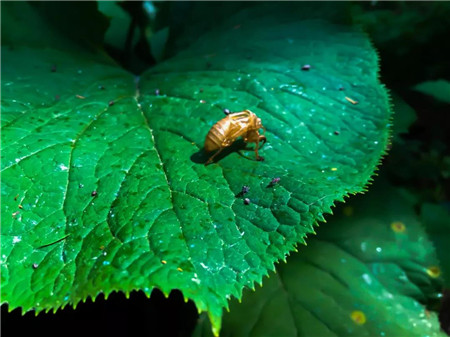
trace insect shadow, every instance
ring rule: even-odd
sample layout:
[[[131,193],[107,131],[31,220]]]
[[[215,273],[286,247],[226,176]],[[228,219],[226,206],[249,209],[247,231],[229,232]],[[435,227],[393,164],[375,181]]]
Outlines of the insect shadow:
[[[242,156],[247,158],[248,157],[240,153],[240,151],[245,150],[253,150],[253,148],[247,146],[243,139],[238,139],[230,146],[223,149],[214,159],[212,163],[216,163],[231,154],[235,152]],[[216,151],[210,152],[206,152],[203,148],[197,152],[192,154],[190,158],[192,162],[199,164],[205,164],[208,160]]]

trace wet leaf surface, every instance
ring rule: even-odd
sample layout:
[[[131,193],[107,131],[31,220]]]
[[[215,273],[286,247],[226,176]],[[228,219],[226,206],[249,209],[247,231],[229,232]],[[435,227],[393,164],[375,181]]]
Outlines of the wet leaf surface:
[[[216,333],[220,326],[222,310],[231,296],[240,297],[244,287],[251,287],[301,242],[336,201],[351,193],[362,191],[379,161],[387,142],[390,113],[386,92],[378,81],[376,54],[365,36],[351,29],[321,21],[296,21],[295,13],[273,16],[271,12],[243,11],[205,35],[183,52],[147,72],[138,80],[100,55],[79,50],[69,53],[58,47],[58,38],[47,49],[24,43],[10,44],[2,48],[2,90],[2,301],[7,301],[10,308],[49,310],[115,290],[129,292],[138,288],[148,294],[156,287],[166,293],[179,288],[185,297],[193,299],[199,310],[208,311]],[[206,134],[216,121],[224,117],[223,109],[234,111],[250,109],[262,119],[268,141],[260,151],[265,161],[256,161],[254,151],[242,148],[243,142],[238,142],[212,165],[203,166],[208,157],[202,150]],[[238,195],[244,185],[250,187],[246,201]],[[274,178],[281,178],[276,184],[269,184]]]
[[[436,312],[429,310],[441,296],[443,280],[434,249],[414,209],[409,195],[380,181],[380,185],[376,186],[366,195],[355,197],[346,205],[340,208],[335,216],[318,230],[318,236],[308,240],[308,246],[287,259],[287,264],[282,263],[277,266],[277,273],[264,280],[264,285],[254,292],[245,290],[242,303],[232,301],[229,313],[224,314],[222,336],[425,336],[446,336],[440,330]],[[210,336],[209,323],[202,317],[194,336]]]

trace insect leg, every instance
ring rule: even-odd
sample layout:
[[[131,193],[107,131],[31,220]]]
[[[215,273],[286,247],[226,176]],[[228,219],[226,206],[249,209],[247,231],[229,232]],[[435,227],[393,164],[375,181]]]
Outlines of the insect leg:
[[[259,137],[259,141],[262,141],[264,145],[266,143],[267,139],[264,135],[260,135]]]
[[[205,164],[205,166],[210,164],[213,161],[214,157],[218,155],[225,147],[221,147],[216,153],[211,156]]]
[[[263,135],[259,135],[259,133],[257,133],[257,137],[255,141],[254,141],[256,145],[255,144],[255,148],[256,160],[259,161],[263,161],[265,157],[259,156],[258,149],[259,151],[259,142],[263,142],[263,146],[267,140],[265,136]]]
[[[259,145],[259,140],[260,142],[259,137],[258,140],[254,143],[256,144],[255,148],[256,160],[261,161],[259,160],[264,160],[260,158],[263,158],[261,157],[260,157],[258,153]]]

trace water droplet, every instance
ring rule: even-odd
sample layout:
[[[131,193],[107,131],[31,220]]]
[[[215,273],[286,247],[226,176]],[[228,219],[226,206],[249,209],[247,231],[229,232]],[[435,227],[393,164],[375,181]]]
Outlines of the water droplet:
[[[60,170],[63,171],[68,171],[69,169],[69,167],[65,166],[63,163],[59,165]]]
[[[362,275],[362,277],[367,284],[370,285],[372,284],[372,280],[370,276],[370,275],[365,273],[365,274]]]
[[[382,252],[382,248],[380,247],[376,247],[376,251],[379,253]]]
[[[364,252],[366,252],[367,248],[367,242],[362,242],[361,245],[361,250]]]
[[[192,281],[197,284],[200,284],[202,282],[197,278],[191,278],[191,282]]]
[[[12,241],[13,244],[16,243],[20,242],[22,240],[20,236],[14,236],[13,239],[13,243]]]

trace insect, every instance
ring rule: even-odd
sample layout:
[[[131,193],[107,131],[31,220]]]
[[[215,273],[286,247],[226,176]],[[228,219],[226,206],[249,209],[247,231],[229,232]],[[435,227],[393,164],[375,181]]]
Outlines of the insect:
[[[263,158],[258,155],[259,143],[260,142],[266,143],[266,138],[264,135],[260,135],[259,130],[263,129],[265,134],[265,129],[260,119],[254,113],[249,110],[245,110],[241,112],[230,113],[211,127],[206,137],[204,147],[206,152],[210,152],[218,150],[215,154],[211,156],[205,164],[206,165],[210,164],[213,160],[223,149],[232,145],[241,135],[246,143],[253,142],[256,144],[255,148],[256,160],[263,160]]]
[[[282,178],[276,177],[274,178],[270,181],[270,182],[267,187],[272,187],[279,183],[281,179]]]

